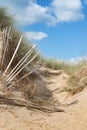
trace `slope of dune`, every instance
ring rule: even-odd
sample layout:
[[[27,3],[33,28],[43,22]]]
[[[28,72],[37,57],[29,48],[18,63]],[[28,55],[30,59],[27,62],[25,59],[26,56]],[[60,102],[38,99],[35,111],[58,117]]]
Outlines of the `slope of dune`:
[[[55,99],[54,105],[58,105],[59,108],[62,108],[66,111],[64,112],[46,113],[35,110],[28,110],[24,107],[11,106],[7,105],[0,105],[0,130],[38,130],[86,130],[87,128],[87,92],[86,88],[81,92],[73,96],[68,95],[66,92],[59,93],[61,92],[58,91],[65,86],[69,77],[68,75],[63,72],[58,75],[52,74],[52,73],[48,76],[44,77],[44,80],[48,82],[47,87],[52,91],[54,99]]]

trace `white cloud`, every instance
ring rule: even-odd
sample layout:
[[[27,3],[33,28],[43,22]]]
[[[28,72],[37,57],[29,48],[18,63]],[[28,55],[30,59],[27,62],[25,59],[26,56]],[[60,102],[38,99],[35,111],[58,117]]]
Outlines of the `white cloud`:
[[[60,22],[67,22],[79,20],[84,18],[84,16],[81,11],[82,11],[82,4],[80,0],[53,0],[52,5],[54,9],[54,13],[57,18],[57,21]]]
[[[55,16],[51,15],[49,7],[44,7],[40,5],[39,6],[36,2],[32,2],[31,0],[30,1],[28,4],[28,7],[27,5],[23,11],[22,9],[22,15],[18,14],[18,19],[22,21],[23,21],[23,23],[31,25],[31,24],[38,23],[44,23],[51,24],[55,24],[56,19]]]
[[[0,1],[0,5],[2,6],[4,5],[8,6],[11,11],[9,12],[12,12],[16,17],[18,21],[22,24],[27,24],[29,25],[37,23],[45,23],[49,25],[55,25],[61,22],[68,22],[73,21],[80,20],[84,18],[84,14],[82,12],[82,4],[81,0],[52,0],[52,1],[49,6],[46,6],[44,7],[38,4],[37,4],[36,0],[22,0],[16,1],[18,0],[13,1],[9,0],[2,0],[4,1]]]
[[[44,7],[40,5],[39,6],[36,2],[32,2],[30,1],[28,5],[25,9],[23,13],[22,13],[23,15],[22,17],[22,15],[19,14],[19,20],[20,18],[22,22],[23,21],[28,24],[41,23],[41,22],[43,23],[47,23],[49,25],[54,25],[59,23],[60,22],[67,22],[80,20],[84,18],[84,16],[81,11],[82,11],[82,4],[80,0],[72,0],[74,1],[68,0],[53,0],[50,6],[48,7]],[[23,20],[23,16],[24,16],[25,16],[24,18]]]
[[[25,35],[28,40],[33,40],[38,41],[48,37],[48,35],[46,33],[42,32],[26,32]]]

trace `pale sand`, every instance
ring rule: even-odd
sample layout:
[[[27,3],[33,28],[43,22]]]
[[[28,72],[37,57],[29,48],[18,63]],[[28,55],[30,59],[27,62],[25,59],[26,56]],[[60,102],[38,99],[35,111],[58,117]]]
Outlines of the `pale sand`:
[[[65,93],[59,94],[58,91],[55,91],[54,94],[55,98],[61,103],[65,105],[61,107],[66,110],[64,111],[66,112],[58,113],[49,114],[37,111],[30,111],[25,108],[16,107],[6,106],[0,105],[0,130],[87,130],[87,91],[85,88],[82,92],[72,97],[67,97],[67,94]],[[67,77],[68,79],[67,75],[64,75],[64,74],[60,76],[56,76],[48,78],[49,82],[50,80],[51,82],[52,83],[47,86],[52,90],[53,90],[59,87],[64,87],[62,86],[66,84]],[[74,101],[76,100],[79,101],[74,104],[70,104],[72,105],[67,106],[64,104],[68,104]]]

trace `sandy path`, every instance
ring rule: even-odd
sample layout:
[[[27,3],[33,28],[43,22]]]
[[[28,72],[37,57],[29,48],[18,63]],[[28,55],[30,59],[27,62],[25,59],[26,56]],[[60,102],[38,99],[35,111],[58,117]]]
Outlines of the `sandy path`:
[[[72,97],[64,98],[66,97],[66,93],[58,94],[56,90],[55,95],[55,96],[58,100],[60,98],[59,102],[60,101],[62,103],[69,103],[75,100],[77,100],[79,101],[75,104],[74,104],[67,106],[63,106],[63,109],[65,109],[65,112],[61,113],[57,113],[49,114],[41,112],[28,110],[26,108],[14,107],[3,105],[0,106],[0,130],[87,130],[87,90],[85,89],[84,91]],[[57,87],[65,85],[67,77],[67,76],[62,75],[59,77],[60,76],[55,77],[54,75],[53,79],[51,76],[48,80],[52,83],[47,86],[52,90],[56,89]]]

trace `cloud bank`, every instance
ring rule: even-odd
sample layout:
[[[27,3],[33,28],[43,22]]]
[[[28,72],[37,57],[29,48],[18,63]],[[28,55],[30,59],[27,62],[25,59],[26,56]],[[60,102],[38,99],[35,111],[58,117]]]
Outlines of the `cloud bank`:
[[[58,24],[62,22],[70,22],[84,19],[84,14],[82,12],[82,4],[81,0],[52,0],[52,2],[48,4],[50,5],[48,6],[43,6],[38,4],[36,0],[12,0],[14,1],[10,0],[2,0],[4,1],[0,1],[0,6],[7,6],[12,14],[14,15],[19,22],[21,22],[21,24],[30,25],[38,23],[44,23],[48,25],[53,26]]]

